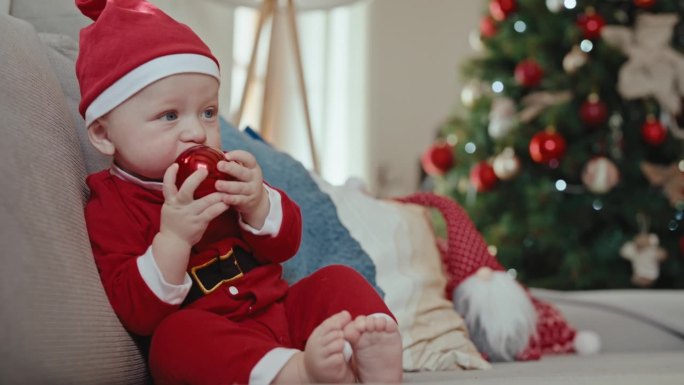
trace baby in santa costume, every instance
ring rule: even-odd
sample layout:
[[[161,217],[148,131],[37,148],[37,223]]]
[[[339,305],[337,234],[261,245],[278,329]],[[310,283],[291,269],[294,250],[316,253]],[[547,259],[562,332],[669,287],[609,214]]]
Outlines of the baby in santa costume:
[[[281,278],[281,263],[294,255],[300,244],[302,226],[299,208],[284,192],[263,182],[261,169],[253,155],[241,150],[228,151],[217,168],[232,179],[215,182],[216,192],[194,199],[195,190],[207,176],[207,170],[197,170],[177,188],[178,154],[198,144],[220,149],[218,114],[219,65],[207,46],[186,26],[173,20],[153,5],[141,0],[76,0],[76,5],[95,22],[82,30],[76,70],[81,92],[80,112],[84,116],[90,141],[99,151],[114,158],[111,168],[88,176],[87,182],[91,192],[85,211],[88,231],[100,276],[111,305],[125,327],[135,335],[152,336],[148,359],[154,381],[161,384],[294,383],[402,382],[402,346],[395,319],[382,299],[361,275],[346,266],[328,266],[290,286]]]

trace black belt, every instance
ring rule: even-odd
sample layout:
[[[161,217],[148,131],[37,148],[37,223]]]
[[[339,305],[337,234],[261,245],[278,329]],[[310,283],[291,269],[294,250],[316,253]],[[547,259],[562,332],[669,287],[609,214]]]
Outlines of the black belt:
[[[217,257],[201,265],[195,266],[190,269],[190,276],[192,280],[192,286],[183,304],[188,304],[195,301],[201,297],[214,291],[224,284],[239,278],[259,265],[252,255],[240,247],[234,247],[225,254]]]

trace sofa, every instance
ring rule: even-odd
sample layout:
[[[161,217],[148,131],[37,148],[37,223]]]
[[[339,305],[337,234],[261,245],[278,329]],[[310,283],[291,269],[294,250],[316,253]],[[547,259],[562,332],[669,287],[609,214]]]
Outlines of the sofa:
[[[88,172],[106,167],[106,160],[99,157],[87,145],[82,134],[82,120],[76,112],[73,98],[66,97],[78,92],[71,73],[54,47],[64,38],[76,38],[75,31],[88,22],[74,11],[72,0],[51,0],[49,8],[37,0],[14,0],[0,4],[0,54],[0,154],[4,155],[0,163],[0,246],[2,253],[0,332],[0,384],[64,383],[125,384],[150,382],[145,363],[145,342],[127,333],[111,310],[94,265],[83,218],[83,206],[88,194],[84,180]],[[599,384],[684,383],[684,292],[672,290],[653,291],[632,289],[577,292],[562,292],[532,288],[533,295],[554,304],[575,328],[595,331],[601,338],[601,352],[594,355],[547,355],[536,361],[495,363],[487,370],[408,371],[404,378],[407,383],[514,384]]]

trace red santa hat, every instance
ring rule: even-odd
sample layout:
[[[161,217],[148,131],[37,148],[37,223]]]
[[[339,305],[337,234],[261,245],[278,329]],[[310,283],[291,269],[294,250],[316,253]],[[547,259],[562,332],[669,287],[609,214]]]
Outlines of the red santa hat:
[[[176,21],[153,5],[144,0],[76,0],[76,4],[83,14],[91,18],[95,22],[81,30],[79,55],[76,62],[76,72],[80,87],[81,95],[79,111],[86,121],[86,127],[150,84],[167,76],[182,73],[199,73],[209,75],[219,79],[219,67],[218,62],[204,42],[187,26]]]
[[[528,360],[539,359],[542,355],[577,352],[581,354],[595,354],[600,348],[600,340],[596,333],[588,331],[576,331],[555,306],[533,296],[524,285],[517,283],[504,272],[504,268],[489,250],[484,240],[465,210],[452,200],[429,193],[418,193],[400,200],[436,208],[444,215],[448,234],[447,242],[439,244],[447,278],[446,297],[454,300],[456,307],[464,318],[476,346],[491,359],[502,360]]]

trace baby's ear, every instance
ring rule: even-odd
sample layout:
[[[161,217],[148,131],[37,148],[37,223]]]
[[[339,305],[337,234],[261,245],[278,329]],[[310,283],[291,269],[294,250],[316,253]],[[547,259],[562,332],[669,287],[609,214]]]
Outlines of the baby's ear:
[[[90,141],[97,150],[103,154],[110,156],[114,155],[115,150],[115,146],[109,139],[107,130],[100,118],[92,123],[88,128],[88,137]]]

